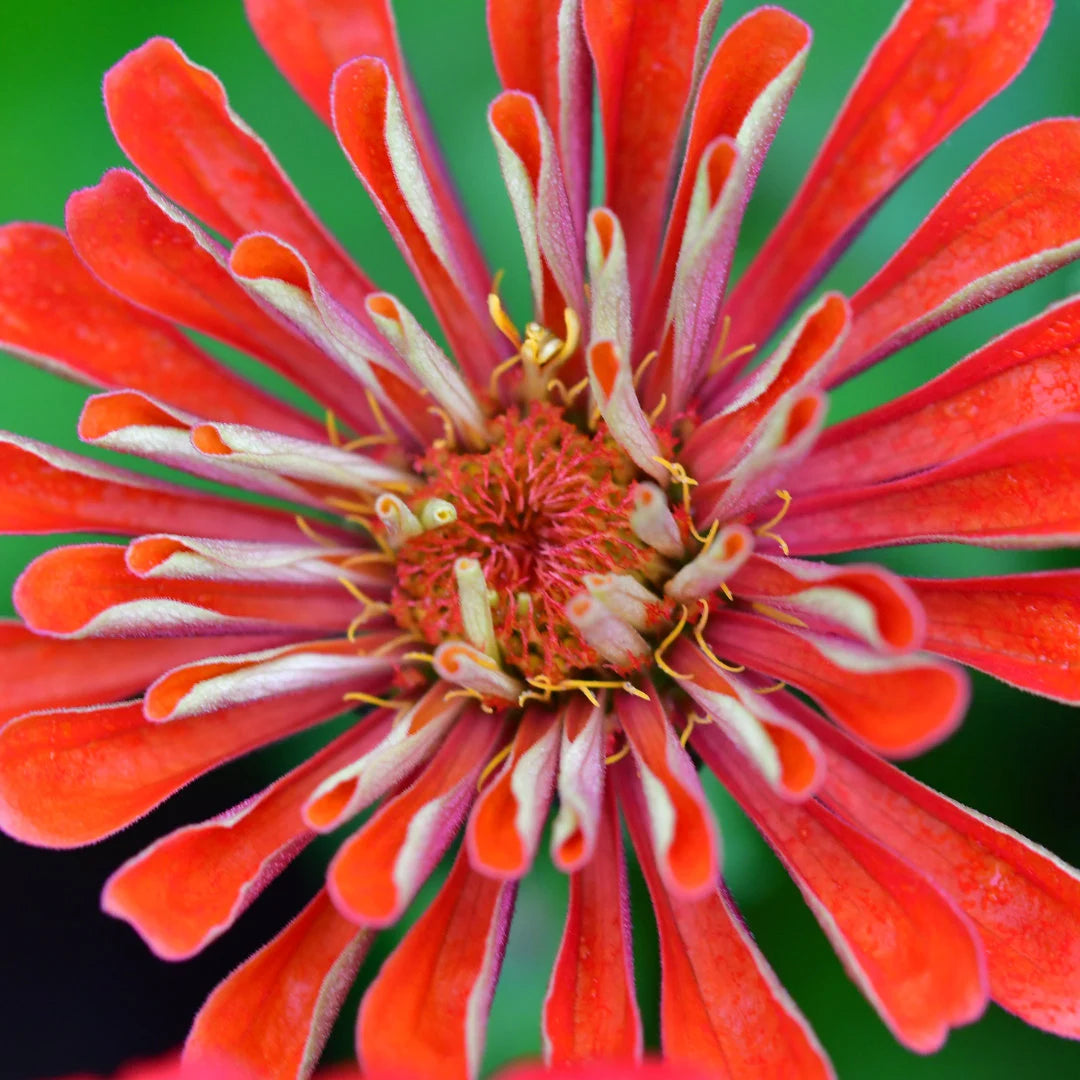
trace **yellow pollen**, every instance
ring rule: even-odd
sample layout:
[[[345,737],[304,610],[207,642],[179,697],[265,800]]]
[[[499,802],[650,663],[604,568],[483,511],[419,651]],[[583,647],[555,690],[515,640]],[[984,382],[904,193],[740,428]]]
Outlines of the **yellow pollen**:
[[[490,318],[499,331],[507,338],[519,353],[522,347],[522,340],[516,327],[505,311],[497,291],[502,275],[501,269],[496,275],[492,288],[487,299]]]

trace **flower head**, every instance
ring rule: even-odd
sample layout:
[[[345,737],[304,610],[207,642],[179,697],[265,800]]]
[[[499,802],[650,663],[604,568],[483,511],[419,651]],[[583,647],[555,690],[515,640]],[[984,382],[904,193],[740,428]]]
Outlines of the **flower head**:
[[[1080,878],[1046,852],[938,795],[885,762],[938,743],[961,719],[969,692],[959,661],[1044,696],[1078,701],[1076,572],[940,581],[815,557],[930,539],[1002,547],[1047,547],[1077,540],[1079,300],[1069,300],[991,343],[923,388],[826,430],[827,397],[834,386],[957,316],[1080,255],[1080,120],[1037,122],[990,147],[867,285],[798,306],[874,210],[916,164],[1023,66],[1049,22],[1050,0],[909,0],[869,61],[790,208],[733,289],[727,284],[743,210],[809,51],[809,28],[775,6],[745,15],[710,49],[719,3],[688,0],[488,0],[492,48],[504,88],[488,121],[522,240],[533,305],[529,322],[508,313],[457,202],[404,63],[386,0],[247,0],[259,39],[337,138],[425,291],[443,340],[355,265],[296,194],[265,146],[230,110],[221,84],[168,40],[150,40],[106,74],[105,101],[117,140],[146,179],[118,169],[69,200],[66,233],[26,224],[0,230],[0,337],[12,351],[97,387],[79,420],[81,438],[262,497],[237,499],[91,462],[15,435],[0,436],[4,532],[103,532],[129,540],[60,547],[33,561],[14,586],[20,620],[2,628],[9,688],[0,733],[0,825],[27,842],[67,848],[109,836],[215,765],[352,710],[352,724],[273,785],[218,817],[167,835],[112,875],[102,901],[165,958],[190,957],[220,934],[311,839],[370,813],[338,847],[323,889],[281,933],[217,987],[194,1022],[186,1059],[225,1055],[268,1077],[308,1076],[343,995],[379,929],[398,921],[444,853],[458,851],[445,883],[364,992],[356,1039],[365,1075],[475,1076],[518,880],[530,869],[551,816],[551,858],[571,881],[566,923],[542,1019],[546,1059],[557,1064],[640,1059],[643,1035],[633,985],[621,816],[653,898],[663,960],[662,1041],[668,1062],[743,1077],[832,1075],[823,1051],[744,928],[720,879],[720,841],[698,774],[711,769],[776,849],[859,986],[903,1044],[929,1052],[993,1000],[1047,1030],[1080,1036]],[[179,325],[239,347],[286,375],[327,410],[324,422],[246,382],[196,347]],[[594,83],[604,161],[597,206],[589,187]]]

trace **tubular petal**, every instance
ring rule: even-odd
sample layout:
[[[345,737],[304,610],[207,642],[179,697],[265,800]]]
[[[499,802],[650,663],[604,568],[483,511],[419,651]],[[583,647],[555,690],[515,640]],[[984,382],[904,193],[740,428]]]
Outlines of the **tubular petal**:
[[[358,310],[371,286],[298,195],[263,142],[231,111],[223,86],[211,72],[191,62],[173,41],[155,37],[123,58],[104,77],[105,104],[114,135],[131,160],[165,195],[231,241],[248,232],[268,231],[298,249],[330,287],[351,309]]]
[[[964,672],[949,664],[918,657],[886,657],[828,637],[795,630],[753,615],[725,611],[723,620],[714,620],[705,634],[716,653],[793,684],[812,696],[835,718],[880,752],[896,756],[911,756],[944,739],[961,721],[970,694]]]
[[[778,7],[765,7],[745,15],[728,30],[709,60],[694,104],[687,146],[667,225],[662,253],[653,281],[645,326],[655,328],[673,281],[697,169],[707,146],[718,136],[732,137],[746,157],[747,187],[751,189],[805,65],[812,32],[805,23]]]
[[[196,1062],[224,1055],[252,1069],[255,1075],[266,1080],[306,1080],[314,1070],[333,1020],[373,939],[373,934],[346,921],[333,908],[323,890],[319,892],[311,903],[270,942],[238,968],[214,990],[198,1013],[184,1048],[184,1062]]]
[[[1042,315],[1002,335],[927,384],[881,406],[827,429],[799,470],[796,485],[799,492],[875,482],[901,477],[951,460],[989,440],[1036,421],[1065,413],[1080,413],[1080,300],[1072,299],[1051,306]]]
[[[1068,703],[1080,703],[1080,571],[1063,571],[960,580],[906,579],[926,611],[927,625],[926,647],[1025,690]]]
[[[393,1076],[399,1071],[449,1080],[475,1080],[480,1068],[488,1010],[502,960],[517,885],[492,879],[473,871],[463,850],[435,900],[407,933],[365,994],[357,1023],[357,1048],[362,1068],[373,1076]]]
[[[732,591],[751,601],[764,601],[771,607],[793,614],[811,630],[843,634],[883,652],[907,652],[922,646],[925,634],[925,618],[918,599],[900,577],[872,564],[852,564],[836,567],[816,562],[754,554],[729,578]]]
[[[222,654],[174,668],[149,686],[144,701],[144,715],[153,722],[171,722],[228,707],[289,695],[300,695],[338,684],[342,690],[356,688],[382,675],[387,682],[400,659],[376,652],[392,635],[393,631],[352,642],[344,638],[327,641],[314,641],[238,654]]]
[[[740,775],[719,746],[700,744],[706,763],[725,784],[779,855],[853,978],[900,1042],[917,1052],[930,1053],[942,1047],[949,1028],[974,1021],[984,1012],[988,997],[985,962],[981,945],[970,922],[934,882],[865,833],[813,800],[797,805],[777,801],[765,789]]]
[[[204,638],[153,640],[110,640],[71,642],[39,636],[16,620],[0,619],[0,683],[4,688],[0,711],[0,723],[25,713],[114,701],[134,696],[169,668],[215,653],[251,648],[255,638]]]
[[[833,1069],[810,1028],[755,945],[723,887],[694,902],[669,893],[664,885],[650,845],[644,793],[626,763],[612,768],[631,837],[647,883],[657,921],[661,953],[661,1031],[665,1059],[682,1068],[697,1066],[708,1070],[708,1075],[726,1080],[782,1080],[795,1075],[801,1080],[833,1080]]]
[[[35,713],[16,718],[0,730],[0,827],[11,836],[39,846],[69,848],[95,842],[131,824],[199,775],[227,761],[343,712],[340,688],[229,708],[163,725],[144,718],[142,701]]]
[[[674,151],[720,8],[718,0],[690,0],[673,6],[668,0],[583,0],[584,29],[596,71],[603,136],[605,168],[605,203],[618,216],[624,227],[630,259],[630,280],[636,304],[643,300],[645,278],[654,263],[674,169]]]
[[[317,423],[229,371],[165,321],[129,303],[101,283],[80,260],[67,237],[58,229],[43,225],[14,223],[0,227],[0,345],[31,363],[71,379],[97,387],[129,387],[146,391],[182,408],[194,409],[216,418],[258,423],[280,431],[310,436],[318,430]]]
[[[124,169],[108,170],[98,185],[73,193],[66,206],[66,228],[80,257],[100,279],[125,298],[154,313],[211,336],[263,360],[325,405],[333,403],[351,423],[365,422],[364,412],[353,407],[349,399],[354,387],[350,379],[319,349],[311,346],[244,293],[227,271],[227,251],[175,206],[152,191],[138,177]]]
[[[471,863],[478,871],[495,877],[520,878],[530,870],[546,819],[551,797],[557,760],[561,725],[558,715],[534,706],[522,713],[506,762],[485,785],[470,814],[465,839]]]
[[[448,229],[444,214],[434,197],[430,181],[419,156],[394,80],[385,62],[368,56],[343,65],[335,76],[332,93],[334,127],[340,143],[426,293],[464,371],[479,386],[486,385],[489,373],[501,359],[501,346],[487,315],[485,298],[490,282],[474,243]]]
[[[870,215],[911,170],[969,116],[1012,81],[1026,63],[1045,30],[1052,11],[1052,0],[908,0],[864,67],[817,158],[787,211],[734,290],[728,306],[734,320],[731,341],[735,347],[766,340],[857,234]]]
[[[179,532],[195,531],[208,537],[231,537],[296,543],[297,535],[295,518],[278,510],[243,503],[185,489],[81,457],[20,436],[0,432],[0,475],[4,480],[4,498],[0,504],[0,534],[36,534],[90,532],[130,535],[150,531]]]
[[[1080,119],[1062,119],[1037,122],[997,142],[959,179],[895,256],[852,299],[854,323],[832,373],[832,382],[845,379],[945,323],[1049,273],[1080,256]]]
[[[1073,1039],[1080,1037],[1080,874],[1049,852],[998,823],[944,797],[871,754],[831,726],[812,716],[806,719],[829,749],[828,781],[822,797],[839,812],[856,821],[928,875],[950,896],[977,926],[987,956],[991,995],[996,1002],[1031,1024]],[[802,716],[805,707],[795,702]]]
[[[379,709],[274,784],[217,817],[173,831],[121,866],[107,881],[102,896],[102,910],[131,924],[158,956],[172,961],[192,957],[228,929],[315,835],[301,821],[299,809],[311,785],[379,739],[389,725],[392,713]]]
[[[980,445],[959,458],[906,479],[837,490],[794,500],[782,530],[792,553],[823,554],[900,543],[951,541],[1002,548],[1045,548],[1077,543],[1080,523],[1080,416],[1064,416],[1034,423]]]
[[[409,787],[382,805],[373,817],[339,849],[328,870],[328,888],[336,906],[349,918],[364,925],[383,926],[395,923],[450,843],[475,796],[477,780],[501,733],[502,721],[470,708]]]
[[[719,872],[719,841],[712,812],[702,791],[695,767],[680,742],[653,686],[646,682],[645,687],[650,696],[647,701],[625,694],[616,699],[616,712],[638,768],[645,797],[645,807],[653,849],[666,889],[679,897],[693,899],[709,894],[715,889]]]
[[[544,1057],[549,1066],[556,1067],[599,1060],[631,1062],[640,1060],[643,1042],[640,1015],[635,996],[628,893],[618,815],[612,791],[604,799],[595,852],[590,860],[570,875],[570,892],[566,923],[544,1005],[543,1018]]]
[[[564,872],[572,872],[586,865],[592,857],[597,842],[601,816],[605,769],[603,756],[605,711],[581,698],[574,698],[564,711],[557,777],[559,804],[551,829],[551,852],[553,863]]]
[[[18,578],[13,595],[14,605],[33,630],[60,637],[165,637],[221,633],[258,632],[283,634],[341,630],[356,615],[357,601],[343,588],[332,584],[319,591],[309,585],[269,585],[265,583],[144,578],[132,574],[125,563],[124,548],[104,543],[57,548],[36,558]]]
[[[505,183],[513,206],[528,264],[537,319],[561,337],[566,331],[563,312],[568,307],[582,313],[585,307],[582,286],[584,275],[581,254],[581,225],[575,222],[552,133],[536,100],[528,95],[508,90],[495,99],[489,110],[489,121]]]
[[[581,0],[487,0],[488,29],[496,69],[505,88],[529,93],[539,104],[553,134],[567,182],[569,198],[579,231],[587,210],[591,149],[591,65],[582,27]]]

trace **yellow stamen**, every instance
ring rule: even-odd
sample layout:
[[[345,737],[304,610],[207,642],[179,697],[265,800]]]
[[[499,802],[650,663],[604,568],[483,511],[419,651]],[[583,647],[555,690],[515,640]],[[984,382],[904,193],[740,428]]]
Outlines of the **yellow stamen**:
[[[643,358],[633,375],[633,387],[637,389],[644,373],[649,366],[659,355],[657,350],[652,350]]]
[[[753,353],[758,347],[754,344],[745,345],[726,355],[724,353],[731,326],[731,315],[725,315],[723,320],[720,339],[708,366],[708,375],[713,376],[739,358]]]
[[[807,624],[795,616],[771,606],[757,602],[751,602],[752,609],[762,614],[779,622],[805,629],[807,628]]]
[[[489,315],[497,329],[513,344],[515,350],[520,351],[522,346],[522,340],[518,330],[503,308],[497,289],[502,277],[501,269],[496,275],[492,289],[487,298]]]
[[[709,718],[692,713],[687,715],[687,724],[679,739],[681,746],[685,749],[691,734],[695,726],[702,725],[706,725],[713,722]]]
[[[788,491],[779,488],[775,493],[782,502],[781,509],[768,521],[755,530],[756,534],[763,537],[775,540],[785,556],[790,554],[789,547],[782,537],[772,531],[783,519],[786,515],[792,502],[792,497]]]
[[[371,652],[370,655],[376,657],[386,655],[407,642],[412,641],[419,640],[418,635],[411,633],[404,633],[388,641]],[[405,659],[404,655],[401,659]]]
[[[451,419],[448,413],[440,407],[436,406],[429,406],[427,411],[437,416],[441,420],[444,431],[444,440],[436,440],[436,446],[440,443],[451,449],[455,447],[456,443],[456,433]]]
[[[489,715],[493,714],[494,709],[485,703],[483,694],[473,688],[458,688],[444,693],[443,700],[444,702],[457,699],[468,698],[478,701],[480,704],[481,711]]]
[[[373,508],[370,502],[349,500],[335,496],[329,496],[325,498],[326,504],[333,509],[349,513],[360,515],[368,515],[372,512]]]
[[[340,545],[336,541],[324,536],[316,531],[306,518],[298,514],[295,518],[296,523],[301,532],[310,540],[319,545],[328,548],[338,547]]]
[[[688,611],[685,605],[680,605],[681,613],[679,620],[673,629],[664,639],[654,653],[654,659],[657,665],[667,674],[678,681],[693,681],[693,674],[681,674],[673,670],[666,662],[663,657],[663,653],[679,636],[687,624],[688,616]]]
[[[485,781],[491,774],[504,760],[510,756],[513,747],[513,743],[508,743],[504,748],[489,761],[481,772],[478,778],[476,788],[478,792],[482,790],[483,785]]]
[[[721,669],[734,673],[745,671],[745,665],[732,665],[725,662],[716,656],[704,638],[704,631],[707,625],[710,612],[708,601],[702,598],[699,602],[702,609],[701,615],[694,627],[693,633],[698,646],[708,659]]]
[[[404,654],[401,659],[404,661],[413,661],[433,664],[435,660],[435,654],[417,651],[411,651]]]
[[[649,424],[653,425],[666,408],[668,401],[666,392],[661,394],[661,399],[655,408],[649,413],[648,418]]]
[[[349,441],[342,445],[341,449],[349,452],[364,448],[371,446],[392,444],[399,441],[395,433],[383,434],[374,434],[360,437]]]
[[[568,389],[562,380],[556,378],[549,381],[547,385],[547,391],[554,394],[557,390],[564,406],[569,408],[584,389],[588,386],[589,380],[587,376]]]
[[[388,699],[358,691],[352,691],[343,695],[343,701],[354,701],[395,710],[409,709],[414,703],[410,701]]]
[[[614,764],[626,757],[630,752],[630,746],[628,742],[624,742],[622,748],[613,754],[605,758],[605,765],[609,766]]]
[[[781,680],[776,683],[776,684],[760,688],[755,688],[754,692],[760,694],[772,694],[785,688],[787,684]]]
[[[348,568],[369,563],[388,563],[392,564],[396,561],[393,555],[382,551],[369,551],[350,556],[339,564],[343,568]]]
[[[521,360],[521,355],[519,351],[501,363],[492,371],[489,381],[489,395],[494,398],[498,396],[498,384],[502,376],[518,364]]]
[[[397,437],[392,427],[387,420],[380,404],[371,390],[367,388],[365,395],[369,405],[377,424],[384,434],[396,441]]]
[[[341,444],[341,439],[336,417],[332,410],[327,409],[325,413],[325,425],[329,442],[333,446],[338,448]]]

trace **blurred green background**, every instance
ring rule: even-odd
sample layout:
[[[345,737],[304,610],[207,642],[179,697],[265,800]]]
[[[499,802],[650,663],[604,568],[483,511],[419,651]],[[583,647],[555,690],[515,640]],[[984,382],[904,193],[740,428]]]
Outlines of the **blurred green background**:
[[[292,743],[201,782],[124,835],[77,854],[36,853],[0,841],[3,931],[0,937],[0,1076],[14,1080],[81,1070],[109,1070],[126,1058],[154,1053],[180,1042],[191,1014],[214,983],[296,911],[317,880],[328,849],[311,850],[245,915],[236,930],[186,966],[155,961],[129,930],[97,913],[96,894],[109,869],[166,829],[219,810],[254,791],[299,751]],[[225,80],[235,109],[264,136],[312,204],[381,285],[422,311],[419,293],[330,135],[292,94],[254,42],[238,0],[0,0],[0,217],[61,223],[65,197],[123,159],[110,138],[100,102],[100,75],[117,58],[152,34],[166,34]],[[841,1077],[1015,1077],[1019,1075],[1080,1075],[1080,1047],[1038,1033],[994,1008],[980,1024],[954,1033],[942,1053],[920,1059],[899,1048],[847,979],[796,892],[761,841],[713,783],[724,831],[728,880],[754,934],[829,1051]],[[913,774],[1007,824],[1080,864],[1080,732],[1071,711],[977,677],[975,705],[959,734],[909,767]],[[482,0],[399,0],[399,16],[406,52],[494,267],[507,267],[506,292],[520,319],[524,316],[526,284],[519,244],[486,128],[485,108],[498,86],[486,48]],[[1050,33],[1026,73],[941,148],[890,203],[826,283],[850,292],[885,260],[965,167],[993,140],[1032,119],[1080,112],[1075,50],[1080,39],[1080,4],[1061,2]],[[892,1],[791,0],[787,6],[810,23],[816,35],[808,67],[760,181],[745,230],[741,259],[780,213],[868,51],[894,14]],[[503,976],[492,1010],[486,1069],[539,1049],[539,1012],[563,917],[566,886],[544,856],[522,888]],[[836,397],[834,415],[848,414],[916,385],[1007,327],[1080,290],[1080,269],[1071,268],[954,324],[857,380]],[[0,355],[0,427],[70,447],[84,391]],[[937,548],[882,553],[891,566],[927,574],[1000,572],[1069,564],[1069,558]],[[651,1046],[657,1041],[658,961],[643,888],[634,870],[635,931],[640,996]],[[0,579],[10,582],[25,562],[54,543],[44,538],[0,542]],[[356,992],[331,1043],[331,1056],[348,1054]],[[370,978],[395,939],[388,933],[367,960],[360,981]],[[749,9],[749,0],[727,0],[722,27]]]

